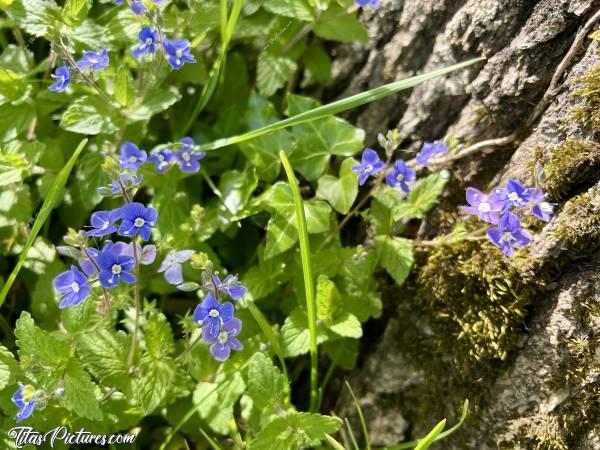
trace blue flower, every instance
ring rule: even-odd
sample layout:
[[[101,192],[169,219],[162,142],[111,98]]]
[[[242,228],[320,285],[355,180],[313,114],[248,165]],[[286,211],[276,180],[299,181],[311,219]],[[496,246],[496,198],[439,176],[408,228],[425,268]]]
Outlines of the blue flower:
[[[370,6],[376,9],[380,7],[380,1],[378,0],[355,0],[355,5],[359,7],[361,7]]]
[[[403,160],[397,160],[392,167],[391,171],[386,175],[386,182],[390,187],[395,188],[400,187],[404,192],[408,193],[410,189],[407,183],[408,183],[414,180],[416,176],[415,170],[409,168]]]
[[[170,167],[170,162],[173,158],[173,152],[167,148],[163,150],[156,150],[152,151],[151,155],[148,159],[148,163],[149,162],[155,165],[155,171],[158,173],[163,173]]]
[[[104,187],[98,188],[98,192],[102,195],[122,195],[122,185],[125,190],[129,191],[138,186],[143,181],[143,176],[136,176],[129,174],[120,174],[119,181],[115,180],[111,181],[108,187]]]
[[[218,274],[213,275],[213,280],[214,284],[218,290],[227,295],[233,300],[237,300],[242,297],[246,293],[247,289],[240,283],[237,276],[232,275],[228,275],[222,282],[220,279]]]
[[[426,166],[431,156],[435,154],[445,154],[448,150],[445,144],[440,142],[436,142],[432,143],[425,143],[422,148],[420,152],[416,156],[416,163],[422,166]]]
[[[506,188],[499,188],[494,191],[497,197],[501,200],[505,202],[505,209],[509,209],[511,207],[517,207],[522,206],[530,201],[530,192],[521,184],[512,178],[508,180]]]
[[[93,275],[97,273],[96,259],[98,255],[99,251],[95,248],[87,248],[86,250],[89,257],[84,253],[82,258],[78,259],[78,263],[83,271],[88,277]]]
[[[143,1],[139,0],[135,0],[131,2],[130,7],[131,11],[138,16],[144,14],[146,11],[146,7],[143,2]]]
[[[190,259],[194,252],[193,250],[186,250],[178,251],[172,250],[167,255],[159,267],[158,272],[164,272],[164,277],[167,282],[173,285],[178,285],[183,282],[182,267],[182,263]]]
[[[219,361],[224,361],[228,359],[232,350],[240,351],[244,347],[236,337],[241,331],[242,323],[238,318],[232,318],[232,319],[222,324],[221,329],[217,336],[212,336],[210,327],[203,327],[202,331],[204,340],[208,343],[212,344],[210,348],[210,352],[215,359]]]
[[[133,49],[132,53],[136,59],[140,59],[143,55],[148,53],[153,54],[155,53],[155,44],[158,38],[158,34],[156,30],[152,30],[149,26],[144,26],[139,33],[139,39],[141,44]]]
[[[174,69],[179,70],[186,63],[196,63],[195,57],[191,54],[190,43],[188,40],[171,40],[165,37],[163,40],[163,47],[167,57],[167,61]]]
[[[377,173],[384,169],[385,165],[379,158],[378,154],[372,149],[366,148],[363,153],[361,163],[352,167],[352,170],[359,175],[359,185],[363,185],[366,181],[368,177]]]
[[[470,206],[464,206],[460,209],[466,213],[478,216],[479,218],[488,223],[497,224],[499,220],[499,213],[504,209],[505,203],[498,198],[494,193],[487,195],[476,189],[471,187],[468,187],[466,193],[466,199]]]
[[[193,173],[198,172],[201,166],[198,161],[205,157],[205,152],[199,151],[194,151],[195,144],[192,138],[186,137],[179,141],[185,145],[179,151],[175,152],[174,157],[180,169],[184,172]]]
[[[96,211],[91,216],[91,224],[92,230],[85,232],[88,237],[94,236],[98,237],[105,236],[117,231],[117,228],[113,224],[120,219],[120,210],[118,208],[110,211]]]
[[[91,289],[88,285],[88,279],[76,266],[72,265],[71,269],[58,275],[53,281],[54,288],[61,293],[62,299],[59,305],[60,310],[70,306],[76,306],[82,303],[89,294]]]
[[[15,419],[17,423],[19,423],[31,416],[36,406],[36,391],[33,386],[29,385],[24,386],[23,384],[19,383],[19,387],[12,397],[12,400],[19,410],[18,411]]]
[[[128,169],[135,173],[137,172],[139,166],[143,164],[147,159],[147,155],[146,151],[138,149],[138,146],[128,141],[127,141],[121,145],[121,154],[119,160],[121,164],[121,169]]]
[[[115,0],[115,4],[118,6],[122,5],[123,1],[124,0]]]
[[[533,205],[532,210],[531,210],[534,215],[541,220],[547,222],[551,219],[554,209],[553,205],[545,201],[546,194],[539,188],[528,188],[528,196],[530,201]]]
[[[111,242],[107,242],[103,249],[95,259],[100,269],[99,278],[100,284],[106,288],[112,288],[119,284],[120,280],[129,284],[135,282],[136,277],[129,272],[135,267],[135,261],[133,257],[120,254],[120,248]]]
[[[70,84],[71,80],[69,72],[67,65],[63,65],[63,66],[56,68],[55,73],[51,76],[56,80],[55,83],[49,86],[49,90],[56,92],[64,92],[69,84]]]
[[[500,218],[497,226],[488,230],[487,235],[493,244],[501,249],[504,254],[511,257],[514,253],[513,247],[523,247],[531,241],[531,236],[525,231],[521,229],[519,217],[512,213],[508,212]]]
[[[135,243],[137,256],[137,260],[143,265],[149,265],[153,263],[156,257],[157,250],[155,245],[146,245],[142,247],[139,243]],[[120,254],[127,256],[134,257],[133,247],[134,243],[128,243],[130,244],[125,244]]]
[[[203,329],[203,334],[216,338],[219,334],[220,329],[222,324],[233,319],[234,311],[234,305],[230,302],[226,302],[220,305],[212,293],[208,293],[203,302],[196,307],[193,314],[193,318],[195,322],[202,325]]]
[[[155,225],[157,220],[157,210],[152,207],[146,207],[140,203],[134,202],[132,203],[128,203],[121,207],[121,215],[122,221],[118,229],[118,234],[125,236],[132,237],[139,233],[139,236],[145,241],[150,240],[151,231],[151,227]]]
[[[98,71],[103,70],[109,63],[109,58],[107,53],[107,49],[103,49],[101,52],[85,51],[81,59],[77,62],[77,66],[82,69],[89,67],[93,70]]]

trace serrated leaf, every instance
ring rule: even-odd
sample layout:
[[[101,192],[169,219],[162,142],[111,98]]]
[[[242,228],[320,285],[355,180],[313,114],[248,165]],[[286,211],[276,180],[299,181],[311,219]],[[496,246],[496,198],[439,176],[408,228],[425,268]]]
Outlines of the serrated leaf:
[[[193,401],[195,405],[203,405],[198,411],[201,418],[204,419],[211,429],[220,434],[227,434],[229,431],[230,421],[233,420],[233,407],[246,388],[244,381],[239,371],[236,371],[226,377],[220,379],[215,383],[199,382],[193,396]]]
[[[314,31],[317,36],[329,40],[348,43],[353,42],[366,42],[369,38],[367,31],[355,14],[347,14],[344,9],[336,5],[332,5],[328,10],[321,14],[314,27]]]
[[[135,378],[133,384],[133,396],[136,401],[144,411],[146,415],[150,415],[156,408],[164,403],[177,377],[177,368],[173,360],[169,358],[161,359],[157,359],[146,356],[141,359],[139,377]]]
[[[128,118],[133,121],[148,120],[154,115],[167,109],[181,99],[181,95],[179,93],[173,90],[158,89],[151,92],[147,95],[142,104],[135,107],[127,114]]]
[[[42,0],[14,0],[6,10],[9,17],[13,19],[18,25],[28,33],[38,37],[47,37],[54,21],[51,5],[49,2]]]
[[[148,319],[144,328],[144,334],[146,349],[153,358],[158,360],[170,356],[175,350],[175,346],[172,328],[164,314],[154,310]]]
[[[103,414],[99,406],[97,395],[100,392],[98,388],[92,381],[89,374],[85,371],[76,359],[70,359],[66,366],[64,373],[64,396],[60,398],[60,403],[65,407],[79,416],[94,421],[103,419]]]
[[[94,135],[102,133],[113,133],[117,128],[112,119],[114,111],[107,105],[105,100],[97,96],[82,96],[73,101],[64,113],[61,120],[61,127],[66,130],[76,133]]]
[[[318,181],[317,195],[326,200],[332,205],[335,210],[343,214],[347,214],[350,210],[358,194],[358,175],[352,171],[352,167],[358,163],[354,158],[346,158],[340,167],[339,178],[329,175],[322,176]]]
[[[27,92],[27,85],[22,76],[7,68],[0,68],[0,104],[2,101],[2,97],[10,102],[20,100]]]
[[[292,357],[308,353],[310,348],[310,333],[308,327],[308,320],[306,311],[300,308],[295,308],[285,320],[284,324],[281,329],[281,335],[282,347],[285,357]],[[318,329],[317,342],[320,343],[325,342],[328,338],[327,334],[323,329]]]
[[[67,341],[36,326],[29,312],[24,311],[16,322],[15,334],[21,360],[26,360],[32,364],[40,364],[47,367],[58,367],[63,364],[69,359],[71,352],[70,346]]]
[[[423,218],[437,203],[439,197],[443,191],[448,179],[448,174],[445,172],[438,172],[428,176],[420,181],[414,186],[404,202],[393,208],[392,213],[394,221],[398,221],[402,218]]]
[[[401,238],[386,236],[376,236],[376,246],[379,256],[379,263],[388,273],[398,285],[402,285],[408,276],[414,262],[413,247],[410,240]]]
[[[272,360],[262,353],[256,353],[250,362],[248,373],[248,378],[247,393],[252,399],[256,408],[262,409],[267,407],[271,408],[275,405],[283,402],[285,393],[285,378],[279,369],[273,364]]]
[[[322,441],[326,439],[326,435],[335,433],[342,424],[341,418],[324,416],[318,414],[291,412],[285,417],[279,417],[275,419],[262,429],[250,443],[249,450],[286,450],[307,447],[311,447],[318,446]]]
[[[63,16],[66,21],[71,25],[76,24],[82,21],[86,16],[90,6],[91,1],[87,0],[67,0],[63,8]]]
[[[16,382],[15,378],[17,374],[18,366],[13,354],[4,346],[0,345],[0,392],[7,386]]]
[[[291,59],[283,57],[276,57],[263,50],[259,57],[257,65],[257,88],[262,95],[268,97],[274,94],[277,90],[283,86],[296,70],[297,64]]]
[[[275,14],[295,19],[309,22],[313,20],[313,10],[307,0],[270,0],[263,3],[263,8],[272,13]]]
[[[329,329],[340,336],[345,337],[358,339],[358,338],[362,337],[362,327],[358,319],[352,314],[348,312],[344,312],[333,320],[331,324],[329,324]]]
[[[27,130],[35,117],[35,111],[32,106],[26,103],[14,106],[8,104],[0,105],[0,142],[6,142],[16,138]]]

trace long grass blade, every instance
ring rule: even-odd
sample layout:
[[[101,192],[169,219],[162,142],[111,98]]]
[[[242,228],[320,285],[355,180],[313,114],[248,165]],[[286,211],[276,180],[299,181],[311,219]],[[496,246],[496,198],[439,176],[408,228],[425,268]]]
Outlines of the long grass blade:
[[[427,450],[435,441],[438,436],[443,430],[446,424],[446,419],[441,420],[434,428],[426,437],[421,440],[415,448],[415,450]]]
[[[354,95],[313,109],[255,130],[239,135],[214,141],[196,146],[198,150],[206,151],[213,150],[253,139],[271,132],[337,114],[381,99],[424,82],[485,60],[485,58],[481,57],[436,70],[428,73],[384,85],[365,92]]]
[[[311,361],[310,382],[310,411],[315,411],[318,400],[318,363],[317,330],[317,310],[315,296],[315,290],[312,266],[310,256],[311,255],[304,207],[298,183],[291,165],[284,152],[280,150],[280,158],[284,167],[293,196],[299,238],[301,259],[304,281],[310,339],[310,357]]]
[[[327,441],[332,448],[336,450],[346,450],[339,442],[329,435],[325,435],[325,437]]]
[[[3,304],[11,287],[22,267],[27,257],[28,252],[32,246],[43,225],[58,202],[60,193],[66,184],[73,167],[83,149],[87,143],[87,139],[83,139],[79,144],[71,157],[58,174],[51,187],[44,201],[37,217],[32,227],[17,263],[7,280],[0,294],[0,307]]]
[[[367,450],[371,450],[370,438],[362,410],[359,403],[357,398],[354,393],[349,383],[345,380],[345,384],[349,391],[353,399],[359,418]]]

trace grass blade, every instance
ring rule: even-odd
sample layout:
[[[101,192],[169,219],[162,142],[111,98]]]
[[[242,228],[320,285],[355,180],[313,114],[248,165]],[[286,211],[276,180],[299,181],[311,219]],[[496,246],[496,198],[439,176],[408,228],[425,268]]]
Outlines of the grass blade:
[[[327,441],[333,449],[338,450],[346,450],[339,442],[329,435],[325,435]]]
[[[310,382],[311,387],[310,396],[310,411],[315,411],[318,400],[318,369],[317,326],[317,310],[315,298],[315,289],[312,269],[310,248],[305,213],[302,198],[300,193],[299,184],[294,174],[293,169],[284,152],[280,150],[280,158],[287,176],[290,187],[292,191],[298,230],[302,266],[307,307],[308,322],[310,337],[310,357],[311,361]]]
[[[485,60],[485,58],[480,57],[420,75],[403,80],[394,82],[324,105],[266,126],[240,135],[222,139],[196,146],[198,150],[208,151],[213,150],[259,137],[265,134],[285,128],[337,114],[362,105],[376,101],[429,80],[455,71]]]
[[[425,450],[429,448],[435,441],[438,436],[443,430],[446,424],[446,419],[441,420],[434,428],[426,437],[421,440],[415,448],[415,450]]]
[[[370,439],[363,413],[357,398],[354,393],[349,383],[345,380],[345,384],[349,391],[353,399],[359,418],[367,450],[371,450]]]
[[[71,157],[58,174],[51,187],[44,201],[37,217],[31,229],[30,233],[21,253],[18,261],[8,278],[0,294],[0,306],[2,306],[12,285],[15,280],[27,257],[28,252],[33,244],[39,232],[57,203],[59,199],[59,195],[66,184],[73,167],[83,149],[87,143],[87,139],[83,139],[78,146]]]

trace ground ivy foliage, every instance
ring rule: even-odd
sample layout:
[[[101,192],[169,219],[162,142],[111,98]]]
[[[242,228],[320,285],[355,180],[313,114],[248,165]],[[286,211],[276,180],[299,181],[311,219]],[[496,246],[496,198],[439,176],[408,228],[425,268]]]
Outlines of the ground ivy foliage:
[[[167,0],[91,1],[0,0],[5,19],[0,58],[0,288],[13,263],[23,252],[28,255],[9,296],[2,297],[0,361],[0,428],[4,431],[21,422],[43,431],[59,425],[101,433],[141,430],[139,448],[165,447],[174,439],[252,449],[316,448],[337,433],[343,422],[316,407],[306,411],[304,375],[311,346],[311,329],[316,330],[323,395],[331,375],[355,368],[366,322],[383,314],[379,280],[402,286],[414,265],[414,228],[436,205],[451,174],[435,166],[457,147],[450,140],[403,146],[396,130],[379,136],[379,145],[365,149],[365,131],[332,114],[242,141],[216,152],[202,146],[210,141],[250,131],[314,110],[321,103],[305,95],[305,89],[331,82],[330,42],[361,42],[370,39],[359,19],[360,8],[379,8],[379,1],[307,1],[301,0],[176,2]],[[488,195],[468,191],[469,212],[494,225],[487,235],[507,255],[526,241],[516,214],[529,211],[542,220],[550,220],[551,206],[538,188],[525,189],[514,181]],[[306,234],[297,221],[294,192],[281,169],[281,151],[299,175],[315,287],[316,328],[309,323],[303,264],[298,249]],[[85,146],[71,175],[62,169]],[[38,214],[47,221],[32,236]]]

